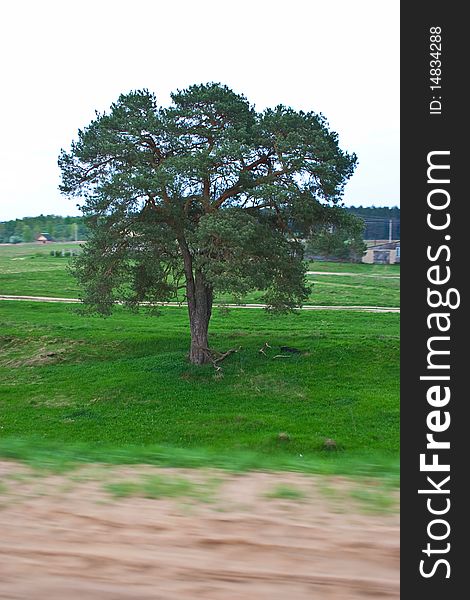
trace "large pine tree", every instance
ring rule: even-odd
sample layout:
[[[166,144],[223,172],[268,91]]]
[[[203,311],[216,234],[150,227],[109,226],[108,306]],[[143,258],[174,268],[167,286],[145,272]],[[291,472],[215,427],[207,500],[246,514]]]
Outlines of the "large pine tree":
[[[188,305],[191,338],[190,361],[198,365],[209,361],[208,327],[215,292],[228,292],[239,295],[253,289],[264,290],[264,303],[273,309],[288,310],[300,305],[307,295],[302,246],[295,237],[316,223],[335,216],[344,185],[355,169],[356,157],[340,150],[336,133],[330,131],[324,116],[280,106],[259,112],[244,97],[219,84],[195,85],[172,94],[172,105],[167,108],[159,107],[153,94],[145,90],[122,94],[107,114],[98,114],[93,122],[79,133],[69,152],[62,151],[58,162],[62,172],[61,192],[82,198],[90,236],[74,268],[83,290],[82,299],[87,307],[107,315],[117,299],[133,307],[140,303],[175,300],[181,287]]]

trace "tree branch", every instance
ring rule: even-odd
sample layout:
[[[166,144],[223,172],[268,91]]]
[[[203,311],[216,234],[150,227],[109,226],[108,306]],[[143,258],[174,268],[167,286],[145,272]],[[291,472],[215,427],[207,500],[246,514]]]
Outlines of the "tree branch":
[[[184,270],[186,281],[186,289],[188,304],[190,311],[196,310],[196,302],[195,283],[192,265],[192,257],[184,235],[182,233],[177,235],[177,239],[183,259]]]
[[[97,169],[111,162],[111,161],[116,159],[117,157],[113,156],[111,157],[98,163],[92,164],[89,168],[85,170],[85,172],[83,176],[79,181],[80,184],[85,182],[88,178],[89,173],[93,171],[95,169]]]
[[[219,197],[213,204],[213,208],[217,209],[229,198],[235,196],[239,193],[244,191],[242,182],[239,181],[231,187],[224,191]],[[274,180],[284,174],[288,173],[289,169],[285,168],[280,170],[275,171],[268,175],[261,176],[250,185],[248,189],[252,189],[263,183],[267,183]]]

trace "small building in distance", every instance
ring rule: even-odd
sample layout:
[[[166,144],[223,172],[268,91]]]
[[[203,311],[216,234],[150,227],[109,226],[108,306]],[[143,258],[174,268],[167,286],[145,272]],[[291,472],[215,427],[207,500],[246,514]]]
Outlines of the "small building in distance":
[[[373,264],[400,264],[400,240],[396,241],[386,242],[369,246],[362,258],[362,263]]]
[[[45,232],[46,233],[40,233],[36,235],[36,241],[39,243],[45,244],[53,241],[52,237],[49,233]]]

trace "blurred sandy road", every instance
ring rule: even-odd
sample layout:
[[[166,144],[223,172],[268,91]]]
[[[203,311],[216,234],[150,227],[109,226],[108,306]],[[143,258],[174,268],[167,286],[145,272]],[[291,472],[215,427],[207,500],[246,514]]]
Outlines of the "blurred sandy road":
[[[151,473],[163,473],[166,478],[183,478],[197,486],[214,477],[214,472],[195,470],[158,469],[150,467],[85,467],[69,474],[38,476],[25,467],[16,463],[0,462],[0,473],[3,483],[0,498],[0,598],[11,600],[242,600],[282,600],[398,598],[399,537],[397,512],[366,514],[351,499],[351,482],[338,478],[312,477],[290,473],[215,474],[219,481],[212,498],[173,498],[114,497],[103,489],[106,482],[137,480]],[[290,489],[298,498],[285,498]]]

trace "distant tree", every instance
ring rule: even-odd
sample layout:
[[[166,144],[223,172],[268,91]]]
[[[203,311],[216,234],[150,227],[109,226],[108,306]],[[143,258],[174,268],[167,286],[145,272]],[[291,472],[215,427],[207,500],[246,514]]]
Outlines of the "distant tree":
[[[47,219],[45,227],[44,232],[49,233],[52,238],[55,239],[56,237],[56,226],[55,222],[51,219]],[[59,227],[60,229],[60,224]]]
[[[28,224],[23,224],[22,233],[22,238],[24,242],[29,242],[27,243],[34,241],[34,234],[31,228]]]
[[[81,223],[78,223],[77,235],[77,239],[80,240],[85,240],[88,238],[89,232],[88,227],[83,222],[79,222]]]
[[[188,305],[191,339],[189,358],[192,363],[201,364],[209,361],[208,329],[215,292],[227,292],[240,295],[252,289],[264,290],[264,302],[273,310],[292,310],[308,297],[302,247],[295,234],[308,230],[319,214],[338,203],[345,184],[355,168],[356,157],[340,150],[336,133],[330,131],[324,116],[281,106],[258,113],[244,97],[219,84],[194,85],[172,94],[173,104],[168,108],[159,107],[153,94],[145,90],[121,95],[108,113],[98,114],[93,122],[79,133],[69,152],[62,151],[59,160],[62,176],[61,192],[84,198],[82,209],[91,233],[82,253],[75,263],[74,271],[82,287],[82,298],[87,308],[108,315],[117,299],[134,308],[142,301],[165,301],[177,299],[180,287],[184,289]]]
[[[23,225],[23,221],[20,219],[15,219],[14,224],[14,231],[13,236],[16,237],[21,238],[22,241]]]
[[[366,249],[366,245],[363,240],[364,222],[353,214],[344,210],[329,210],[325,221],[317,223],[313,228],[308,239],[306,247],[309,254],[330,258],[354,261],[360,261]]]
[[[54,224],[50,223],[49,222],[48,229],[49,234],[52,230],[53,232],[53,236],[56,241],[66,241],[67,227],[62,222]]]

